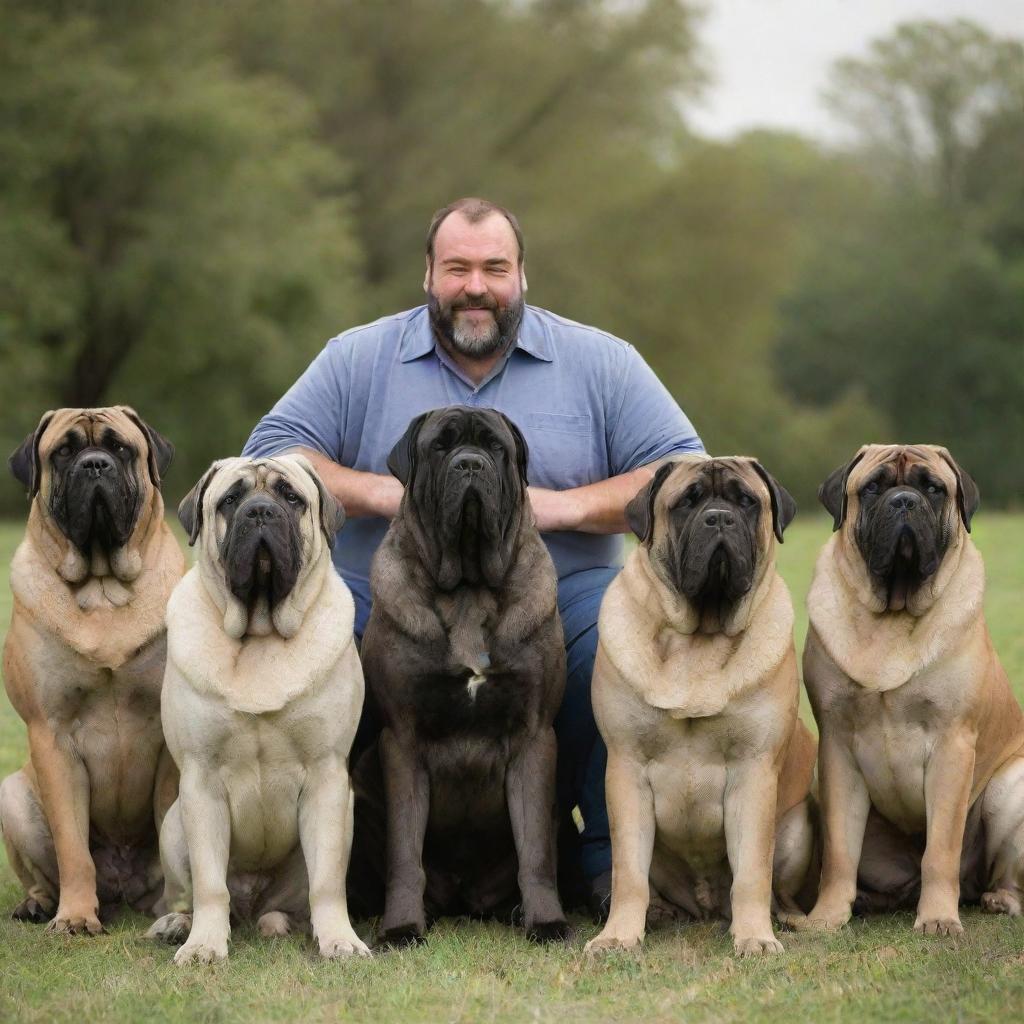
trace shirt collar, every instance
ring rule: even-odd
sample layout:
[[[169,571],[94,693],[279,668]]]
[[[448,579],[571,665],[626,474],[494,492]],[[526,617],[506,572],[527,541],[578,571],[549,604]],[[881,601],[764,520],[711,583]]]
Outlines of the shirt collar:
[[[410,318],[402,338],[400,360],[404,363],[410,362],[427,355],[435,350],[436,343],[426,306],[421,306],[417,315]],[[526,306],[517,341],[514,350],[519,350],[541,361],[549,362],[553,360],[551,340],[545,324],[530,306]]]

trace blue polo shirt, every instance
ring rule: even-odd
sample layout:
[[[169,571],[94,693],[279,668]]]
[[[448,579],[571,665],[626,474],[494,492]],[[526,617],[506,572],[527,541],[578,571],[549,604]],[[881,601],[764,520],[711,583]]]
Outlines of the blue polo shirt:
[[[497,408],[517,424],[529,445],[528,479],[531,485],[560,490],[581,486],[622,474],[671,454],[704,450],[700,439],[675,401],[633,347],[614,336],[527,305],[516,345],[479,385],[473,383],[435,340],[425,305],[345,332],[330,340],[306,371],[255,428],[244,448],[245,456],[267,456],[298,446],[314,449],[345,467],[386,475],[388,454],[416,414],[452,404]],[[382,518],[348,519],[333,549],[334,563],[354,593],[362,621],[369,604],[370,561],[389,524]],[[622,564],[623,536],[559,532],[543,535],[560,578],[560,595],[575,574]]]

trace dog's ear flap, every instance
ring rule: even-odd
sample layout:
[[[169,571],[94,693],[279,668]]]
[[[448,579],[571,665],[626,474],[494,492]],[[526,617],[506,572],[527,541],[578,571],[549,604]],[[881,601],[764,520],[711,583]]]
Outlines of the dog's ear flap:
[[[188,536],[188,544],[192,547],[198,537],[203,523],[203,501],[205,493],[212,479],[220,465],[220,461],[214,462],[178,505],[178,517]]]
[[[524,486],[528,486],[528,471],[529,449],[526,441],[520,429],[510,418],[503,413],[499,413],[512,434],[515,444],[517,465],[520,477]]]
[[[8,460],[10,470],[14,476],[29,492],[29,497],[34,499],[38,493],[41,480],[42,468],[39,453],[39,441],[55,414],[54,410],[45,412],[35,430],[29,434]]]
[[[766,485],[770,495],[773,525],[774,533],[779,543],[783,543],[783,535],[785,530],[794,518],[797,512],[797,504],[788,491],[777,482],[757,460],[752,460],[753,467]]]
[[[818,496],[821,503],[833,517],[833,531],[839,530],[846,518],[848,501],[846,487],[849,476],[853,469],[863,459],[866,446],[860,449],[851,461],[836,468],[819,487]]]
[[[305,456],[296,453],[292,455],[293,459],[301,465],[304,470],[311,478],[318,489],[320,509],[320,525],[329,546],[333,548],[336,535],[340,530],[346,520],[346,514],[342,505],[327,488],[325,484],[313,465]]]
[[[657,494],[665,480],[675,467],[675,462],[667,461],[658,468],[653,477],[626,506],[625,513],[627,524],[642,543],[647,543],[652,536],[654,520],[654,504]]]
[[[126,406],[118,407],[139,429],[146,438],[148,445],[148,465],[150,477],[154,487],[159,488],[162,480],[171,464],[175,451],[174,445],[165,437],[145,422],[133,408]]]
[[[957,501],[959,513],[967,533],[971,531],[971,521],[980,504],[980,495],[978,487],[972,477],[963,470],[946,448],[939,448],[939,454],[950,467],[955,475],[957,484]]]
[[[409,424],[404,434],[395,444],[388,456],[387,465],[389,470],[404,486],[408,485],[415,471],[417,458],[416,445],[419,433],[427,417],[431,413],[425,412],[414,418]]]

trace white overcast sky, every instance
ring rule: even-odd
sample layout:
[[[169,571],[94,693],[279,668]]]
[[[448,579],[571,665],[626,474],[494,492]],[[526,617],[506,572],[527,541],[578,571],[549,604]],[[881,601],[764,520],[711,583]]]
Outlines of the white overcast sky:
[[[707,12],[700,35],[715,81],[708,87],[702,101],[687,106],[691,124],[701,134],[724,138],[756,125],[790,129],[821,137],[834,138],[838,130],[819,100],[831,64],[837,57],[865,55],[870,41],[889,32],[902,21],[927,19],[943,21],[965,16],[996,35],[1024,37],[1024,0],[706,0]]]

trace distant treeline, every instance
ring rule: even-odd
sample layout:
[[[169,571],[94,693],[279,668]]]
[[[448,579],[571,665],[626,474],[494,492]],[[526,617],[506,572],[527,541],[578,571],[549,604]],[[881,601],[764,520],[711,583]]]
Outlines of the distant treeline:
[[[1019,41],[994,38],[969,22],[907,24],[834,70],[827,100],[850,139],[841,149],[782,132],[752,132],[727,143],[704,140],[688,129],[687,110],[712,72],[698,44],[699,5],[668,0],[631,3],[529,0],[247,0],[217,5],[196,0],[0,0],[0,446],[11,451],[45,408],[129,402],[177,444],[179,456],[166,490],[175,501],[212,458],[237,451],[254,423],[335,332],[421,302],[423,238],[431,212],[457,195],[482,194],[516,210],[526,231],[529,301],[618,334],[644,352],[715,453],[756,453],[807,507],[822,477],[865,440],[945,442],[979,482],[987,507],[1024,499],[1024,49]],[[0,512],[25,510],[16,483],[3,479]]]

